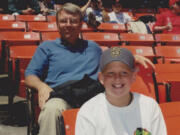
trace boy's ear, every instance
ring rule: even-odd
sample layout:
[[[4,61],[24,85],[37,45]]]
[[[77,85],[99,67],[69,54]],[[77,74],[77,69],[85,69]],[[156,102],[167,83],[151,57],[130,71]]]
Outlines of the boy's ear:
[[[101,84],[103,85],[104,83],[104,78],[102,72],[99,72],[98,74],[98,78]]]
[[[133,72],[133,79],[132,77],[133,81],[134,83],[136,79],[136,77],[139,71],[139,67],[137,66],[135,66],[135,68]]]

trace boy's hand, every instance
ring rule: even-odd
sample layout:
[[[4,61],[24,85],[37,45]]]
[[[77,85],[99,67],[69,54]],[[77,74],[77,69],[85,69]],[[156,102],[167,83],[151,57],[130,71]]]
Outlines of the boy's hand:
[[[135,59],[136,62],[141,64],[146,68],[148,68],[148,64],[149,64],[154,68],[155,68],[154,64],[151,62],[152,61],[147,58],[143,56],[139,55],[134,55]]]

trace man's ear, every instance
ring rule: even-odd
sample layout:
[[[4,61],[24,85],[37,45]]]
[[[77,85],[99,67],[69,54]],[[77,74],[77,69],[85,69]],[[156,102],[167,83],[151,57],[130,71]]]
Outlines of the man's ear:
[[[102,72],[99,72],[98,74],[98,78],[101,84],[103,85],[104,83],[104,78]]]

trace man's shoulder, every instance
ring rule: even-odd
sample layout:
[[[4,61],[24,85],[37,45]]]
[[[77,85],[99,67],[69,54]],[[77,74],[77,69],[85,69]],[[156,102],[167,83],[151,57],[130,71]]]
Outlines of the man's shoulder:
[[[86,42],[87,46],[88,44],[88,47],[100,49],[100,46],[95,42],[91,40],[85,40],[83,41]]]
[[[59,47],[61,45],[60,40],[58,37],[57,39],[53,40],[47,40],[42,42],[39,46],[41,48],[46,48],[51,47],[51,48],[58,45]]]

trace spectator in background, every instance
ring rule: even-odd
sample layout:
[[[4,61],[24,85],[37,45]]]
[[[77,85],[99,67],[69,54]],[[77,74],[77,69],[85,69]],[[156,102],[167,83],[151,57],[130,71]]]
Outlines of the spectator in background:
[[[39,14],[40,12],[40,7],[38,1],[39,0],[8,0],[8,8],[10,13],[16,15],[22,14],[23,15]]]
[[[41,8],[41,14],[46,15],[55,15],[56,14],[55,5],[55,1],[53,0],[39,0],[40,10]]]
[[[105,93],[101,93],[91,99],[84,104],[80,109],[77,115],[75,131],[75,135],[167,135],[166,127],[164,119],[162,113],[158,104],[155,100],[142,94],[139,94],[134,92],[130,92],[131,86],[135,80],[138,69],[135,65],[135,60],[131,52],[124,48],[117,47],[113,47],[103,52],[100,61],[100,67],[101,71],[98,76],[101,83],[105,88]]]
[[[154,29],[153,27],[154,32],[159,32],[173,34],[180,34],[180,0],[170,0],[169,5],[170,9],[168,11],[164,12],[157,16],[157,20],[154,26]]]
[[[112,9],[113,11],[108,14],[108,15],[110,19],[109,21],[113,23],[115,23],[124,24],[130,21],[132,21],[131,15],[130,17],[128,14],[129,13],[125,13],[121,11],[122,9],[122,0],[112,0]]]
[[[146,26],[147,32],[148,34],[152,34],[153,32],[153,27],[156,21],[156,17],[151,15],[143,15],[145,16],[140,16],[138,19],[138,21],[142,21]]]
[[[102,7],[102,2],[99,0],[91,0],[90,6],[86,9],[84,20],[89,26],[95,28],[93,29],[97,29],[97,28],[101,23],[106,21],[110,19],[106,19],[108,18],[108,14],[104,10]]]
[[[63,4],[68,3],[72,3],[79,6],[80,8],[81,6],[81,10],[84,14],[87,8],[88,8],[91,1],[92,0],[55,0],[55,8],[58,10]]]

